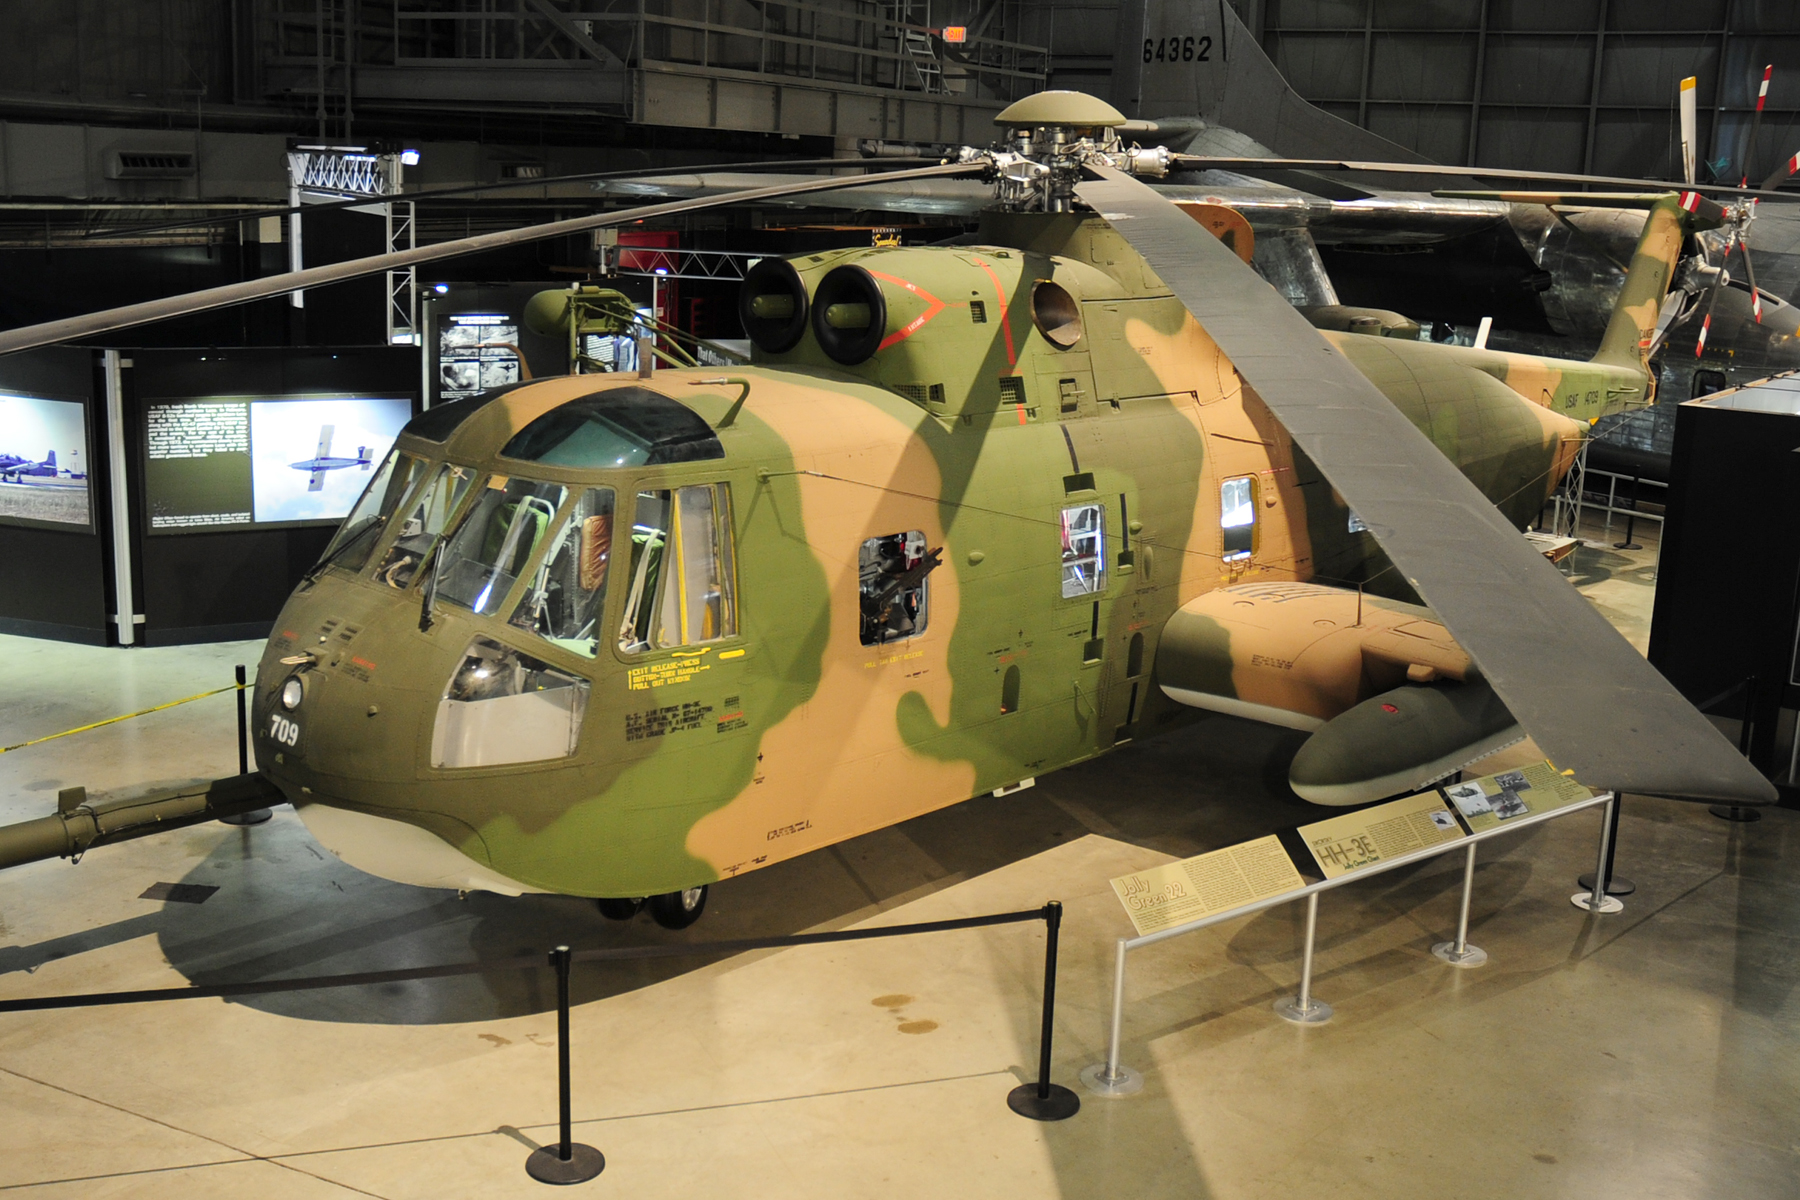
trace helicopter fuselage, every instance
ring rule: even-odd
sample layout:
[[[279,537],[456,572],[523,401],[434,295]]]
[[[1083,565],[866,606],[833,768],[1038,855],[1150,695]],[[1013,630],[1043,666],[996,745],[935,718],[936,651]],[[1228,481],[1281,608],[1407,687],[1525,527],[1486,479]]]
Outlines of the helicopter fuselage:
[[[559,377],[432,410],[403,433],[320,570],[288,600],[264,654],[255,702],[257,759],[326,844],[356,866],[413,883],[610,897],[651,896],[730,877],[981,794],[1005,790],[1197,715],[1156,686],[1157,638],[1177,609],[1225,585],[1303,580],[1409,597],[1371,537],[1144,260],[1096,216],[996,214],[978,246],[846,250],[788,259],[799,287],[816,301],[833,271],[853,267],[880,296],[837,295],[813,326],[868,348],[821,346],[815,328],[746,368]],[[1351,334],[1326,335],[1520,527],[1540,510],[1594,418],[1651,401],[1643,371]],[[781,323],[780,297],[756,310]]]

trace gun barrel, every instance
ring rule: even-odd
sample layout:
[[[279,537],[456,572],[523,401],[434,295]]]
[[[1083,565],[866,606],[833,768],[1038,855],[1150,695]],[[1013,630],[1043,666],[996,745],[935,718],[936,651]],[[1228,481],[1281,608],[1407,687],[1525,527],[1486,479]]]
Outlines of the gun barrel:
[[[285,802],[285,795],[258,771],[188,788],[102,802],[88,802],[81,791],[70,789],[57,814],[0,827],[0,869],[57,857],[77,858],[93,846],[129,840],[162,831],[200,823]]]

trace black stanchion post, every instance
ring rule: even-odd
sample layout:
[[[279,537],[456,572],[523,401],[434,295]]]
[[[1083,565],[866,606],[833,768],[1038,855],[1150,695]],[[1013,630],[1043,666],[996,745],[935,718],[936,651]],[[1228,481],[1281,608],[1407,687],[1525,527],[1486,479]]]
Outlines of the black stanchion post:
[[[1623,794],[1620,794],[1613,804],[1607,854],[1605,865],[1606,878],[1604,895],[1617,896],[1631,895],[1635,890],[1635,882],[1614,873],[1614,860],[1617,848],[1620,816]],[[1595,876],[1590,872],[1578,876],[1578,886],[1592,892]]]
[[[1021,1084],[1009,1093],[1008,1105],[1014,1112],[1031,1119],[1043,1121],[1061,1120],[1073,1116],[1080,1108],[1079,1098],[1073,1091],[1050,1081],[1057,958],[1062,905],[1052,900],[1044,906],[1043,915],[1046,925],[1046,954],[1040,1042],[1039,1078],[1035,1084]]]
[[[240,664],[235,667],[238,758],[240,775],[249,774],[248,748],[247,681],[246,667]],[[270,820],[272,815],[270,809],[265,808],[230,815],[220,818],[223,823],[240,826],[256,825]]]
[[[246,689],[246,667],[240,664],[235,667],[237,731],[239,768],[239,775],[248,774],[248,741]]]
[[[604,1156],[596,1148],[572,1142],[570,1059],[569,978],[572,954],[569,946],[558,946],[548,957],[557,974],[560,1142],[556,1147],[540,1147],[528,1157],[526,1168],[529,1175],[540,1182],[563,1185],[585,1182],[598,1176],[605,1168]]]

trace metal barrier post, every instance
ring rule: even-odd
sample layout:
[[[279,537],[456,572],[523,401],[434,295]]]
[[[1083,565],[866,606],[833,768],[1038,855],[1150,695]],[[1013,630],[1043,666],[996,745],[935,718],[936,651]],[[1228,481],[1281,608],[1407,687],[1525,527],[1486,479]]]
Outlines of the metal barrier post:
[[[1432,950],[1433,955],[1453,966],[1467,968],[1479,966],[1486,962],[1488,957],[1483,949],[1466,944],[1477,850],[1476,844],[1472,842],[1467,845],[1457,934],[1454,942],[1437,943]]]
[[[1617,898],[1605,894],[1606,866],[1612,839],[1612,818],[1618,802],[1616,795],[1605,803],[1602,815],[1601,830],[1594,880],[1591,891],[1575,893],[1570,900],[1575,906],[1594,913],[1614,913],[1622,911],[1624,905]]]
[[[1039,1077],[1036,1084],[1021,1084],[1008,1094],[1008,1105],[1016,1114],[1040,1121],[1062,1120],[1075,1115],[1081,1104],[1073,1090],[1050,1082],[1057,956],[1062,908],[1060,902],[1052,901],[1045,904],[1046,940],[1045,968],[1041,1023]]]
[[[554,1147],[545,1146],[533,1151],[526,1163],[527,1174],[541,1182],[561,1185],[580,1183],[595,1178],[605,1169],[604,1155],[594,1147],[572,1142],[571,1117],[569,986],[571,951],[565,944],[552,951],[550,960],[557,973],[560,1143]]]
[[[1619,828],[1622,809],[1622,795],[1616,799],[1611,811],[1609,842],[1605,865],[1605,890],[1608,895],[1622,897],[1633,893],[1636,886],[1634,882],[1617,874],[1614,869],[1619,835]],[[1578,887],[1592,892],[1594,877],[1593,873],[1584,873],[1577,878]]]
[[[248,749],[247,680],[246,666],[240,664],[235,667],[238,763],[240,776],[249,773]],[[272,813],[270,809],[265,808],[221,817],[221,822],[232,825],[245,826],[260,824],[271,819]]]
[[[1079,1073],[1079,1080],[1091,1091],[1104,1096],[1117,1097],[1135,1093],[1143,1087],[1142,1075],[1120,1063],[1123,1010],[1125,997],[1126,967],[1129,939],[1121,938],[1117,940],[1113,993],[1113,1004],[1107,1057],[1105,1062],[1088,1066]]]
[[[1311,992],[1317,914],[1319,893],[1315,891],[1308,895],[1305,941],[1300,989],[1298,995],[1277,1001],[1274,1006],[1276,1013],[1284,1019],[1299,1024],[1323,1023],[1334,1014],[1329,1004],[1313,999]]]

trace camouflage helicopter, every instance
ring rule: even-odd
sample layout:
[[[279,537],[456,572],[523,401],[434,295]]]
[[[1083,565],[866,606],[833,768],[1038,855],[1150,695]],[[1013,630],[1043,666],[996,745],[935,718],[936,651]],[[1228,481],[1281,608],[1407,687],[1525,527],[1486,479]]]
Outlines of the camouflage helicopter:
[[[1177,207],[1138,181],[1170,169],[1170,154],[1121,144],[1117,110],[1081,93],[1039,93],[1000,114],[1005,142],[898,178],[967,174],[992,180],[997,198],[967,244],[847,249],[762,261],[745,280],[739,310],[756,351],[750,366],[540,379],[432,408],[413,420],[274,625],[254,694],[256,775],[129,810],[67,797],[58,815],[0,830],[0,865],[61,854],[280,797],[291,801],[316,838],[353,866],[418,886],[581,895],[677,929],[699,917],[710,884],[987,792],[1004,794],[1137,737],[1220,712],[1313,731],[1289,772],[1296,792],[1320,804],[1355,804],[1425,785],[1528,733],[1590,786],[1764,804],[1775,792],[1521,537],[1596,418],[1653,401],[1646,358],[1685,239],[1744,218],[1693,193],[1583,198],[1648,210],[1627,283],[1594,361],[1567,361],[1316,329],[1249,268],[1250,228],[1226,209]],[[856,179],[824,179],[513,230],[0,334],[0,353],[498,244],[793,191],[855,186]]]

